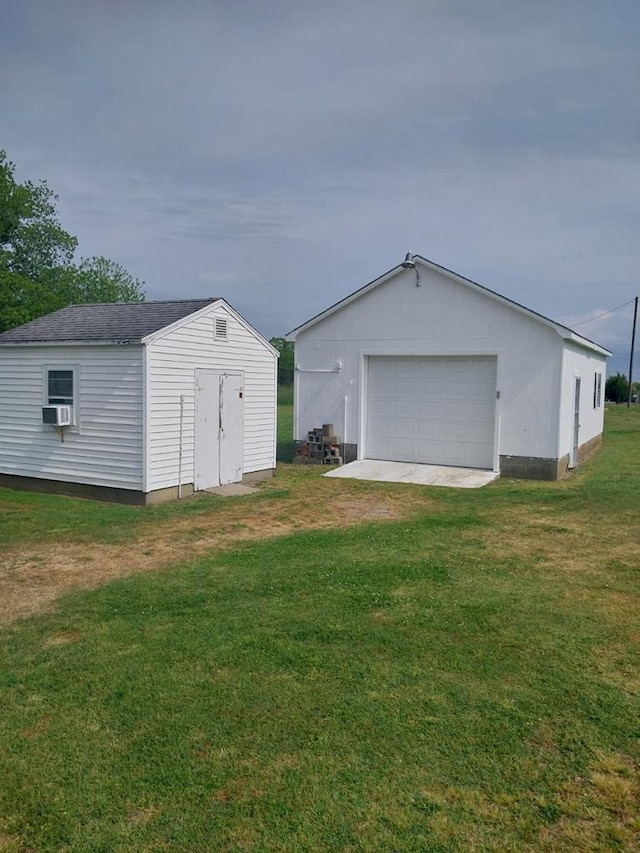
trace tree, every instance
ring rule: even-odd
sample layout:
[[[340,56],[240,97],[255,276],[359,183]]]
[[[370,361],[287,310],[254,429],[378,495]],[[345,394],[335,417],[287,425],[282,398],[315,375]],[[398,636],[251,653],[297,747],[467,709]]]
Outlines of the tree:
[[[605,385],[605,400],[617,403],[628,401],[628,396],[629,384],[626,376],[618,372],[615,376],[612,376],[607,379]]]
[[[294,344],[281,337],[274,337],[269,340],[271,344],[280,354],[278,369],[278,385],[285,386],[289,386],[293,384],[294,372]]]
[[[142,283],[132,277],[119,265],[104,258],[83,259],[77,264],[73,263],[78,240],[65,231],[57,220],[56,209],[57,197],[44,181],[17,183],[14,176],[15,165],[7,159],[6,152],[0,150],[0,332],[73,303],[106,301],[113,302],[143,301]]]
[[[133,277],[119,264],[103,257],[94,257],[90,259],[83,259],[78,266],[73,268],[74,292],[74,302],[139,302],[144,301],[141,282]]]

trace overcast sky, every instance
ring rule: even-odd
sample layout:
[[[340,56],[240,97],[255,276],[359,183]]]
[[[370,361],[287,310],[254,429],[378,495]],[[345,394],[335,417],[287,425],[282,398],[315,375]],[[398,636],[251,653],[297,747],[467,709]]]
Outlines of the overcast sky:
[[[627,372],[632,306],[588,324],[582,321],[629,301],[640,291],[638,244],[640,181],[640,6],[636,0],[359,0],[314,2],[279,0],[0,0],[0,145],[16,164],[18,178],[45,179],[58,194],[62,226],[79,238],[81,256],[110,256],[146,283],[147,299],[223,296],[267,336],[280,335],[397,264],[409,249],[578,330],[615,351],[614,368]]]

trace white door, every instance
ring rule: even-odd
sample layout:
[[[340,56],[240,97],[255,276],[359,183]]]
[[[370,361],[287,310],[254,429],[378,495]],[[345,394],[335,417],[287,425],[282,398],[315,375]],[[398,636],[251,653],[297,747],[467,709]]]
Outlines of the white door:
[[[572,435],[571,451],[570,455],[569,468],[577,467],[579,455],[580,408],[581,384],[581,377],[574,377],[573,400]]]
[[[194,489],[199,490],[241,481],[243,469],[243,375],[239,371],[233,373],[200,369],[196,371],[195,392],[194,476]]]
[[[368,395],[365,446],[366,458],[375,459],[492,469],[494,464],[494,436],[496,388],[496,357],[431,357],[371,356],[368,360]]]
[[[219,477],[221,485],[242,481],[243,470],[243,375],[239,373],[225,373],[220,375],[220,425],[219,448]]]

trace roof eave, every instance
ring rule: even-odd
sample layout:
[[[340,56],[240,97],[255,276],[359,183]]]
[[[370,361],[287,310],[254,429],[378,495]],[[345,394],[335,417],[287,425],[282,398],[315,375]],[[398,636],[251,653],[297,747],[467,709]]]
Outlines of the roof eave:
[[[248,331],[252,334],[271,352],[278,358],[279,354],[271,344],[228,303],[222,298],[217,298],[197,311],[185,316],[179,320],[152,333],[142,338],[140,342],[144,345],[148,345],[153,343],[160,338],[180,328],[187,323],[204,315],[213,308],[224,306],[227,311]]]
[[[156,330],[141,338],[141,343],[147,345],[168,334],[180,328],[187,323],[203,315],[214,306],[224,301],[220,298],[216,298],[198,310],[190,313],[171,323]]]
[[[560,326],[558,329],[558,333],[566,340],[576,344],[582,347],[593,351],[606,357],[613,356],[612,352],[590,340],[579,335],[571,330]]]
[[[381,276],[366,284],[337,302],[299,326],[290,331],[285,335],[285,339],[289,341],[295,341],[298,335],[321,320],[325,319],[363,295],[391,278],[404,269],[399,264],[397,266],[388,271]]]
[[[514,310],[556,331],[560,336],[586,348],[609,357],[612,353],[594,342],[580,336],[572,330],[494,291],[419,255],[413,255],[414,261],[431,270],[442,273],[456,281],[480,292]],[[285,336],[287,340],[295,341],[298,335],[322,320],[327,318],[353,301],[403,271],[403,266],[397,266],[370,282],[289,332]]]
[[[138,338],[136,339],[93,339],[71,340],[40,340],[18,341],[0,341],[0,347],[7,347],[16,346],[20,347],[35,346],[58,347],[81,346],[108,346],[115,345],[119,346],[128,345],[142,345],[142,340]]]

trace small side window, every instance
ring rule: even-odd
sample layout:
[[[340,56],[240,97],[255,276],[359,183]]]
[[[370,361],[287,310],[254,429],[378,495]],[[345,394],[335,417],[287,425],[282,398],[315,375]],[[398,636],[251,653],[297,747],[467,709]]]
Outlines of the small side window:
[[[595,410],[596,409],[601,407],[602,397],[602,372],[596,372],[594,376],[593,406]]]
[[[227,321],[225,318],[217,317],[214,320],[214,339],[221,340],[227,340]]]
[[[73,370],[49,369],[47,372],[47,405],[74,405],[74,379]]]
[[[77,397],[78,391],[77,376],[78,366],[69,367],[60,365],[45,365],[43,372],[43,406],[71,406],[71,424],[77,427]]]

